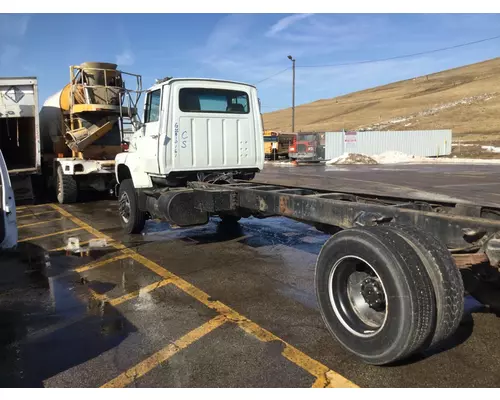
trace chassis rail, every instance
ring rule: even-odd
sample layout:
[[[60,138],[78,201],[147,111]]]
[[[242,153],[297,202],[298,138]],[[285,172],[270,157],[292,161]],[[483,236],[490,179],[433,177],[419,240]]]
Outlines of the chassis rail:
[[[219,202],[224,207],[208,206],[206,201],[198,201],[197,210],[214,213],[222,211],[250,213],[258,217],[283,216],[321,226],[331,226],[345,229],[357,226],[370,226],[382,224],[391,224],[414,225],[426,231],[431,232],[446,245],[451,252],[460,253],[486,253],[491,265],[497,267],[500,260],[500,209],[491,208],[469,203],[456,203],[428,202],[386,197],[364,196],[358,194],[285,187],[269,184],[259,184],[240,181],[223,185],[198,182],[189,182],[189,187],[196,192],[205,194],[224,191],[228,196],[233,196],[233,201]]]

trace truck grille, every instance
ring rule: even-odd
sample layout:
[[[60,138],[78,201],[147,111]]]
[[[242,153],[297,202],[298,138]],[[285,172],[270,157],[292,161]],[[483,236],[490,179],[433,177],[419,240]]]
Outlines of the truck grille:
[[[297,149],[298,152],[306,152],[307,148],[308,147],[304,144],[298,144]]]

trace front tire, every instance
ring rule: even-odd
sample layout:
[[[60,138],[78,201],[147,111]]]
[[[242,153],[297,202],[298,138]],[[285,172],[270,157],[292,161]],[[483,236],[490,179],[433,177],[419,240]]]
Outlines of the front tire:
[[[346,349],[369,364],[380,365],[389,364],[406,358],[424,347],[433,331],[436,309],[432,285],[421,259],[412,247],[402,238],[391,230],[379,227],[345,229],[331,237],[324,245],[317,260],[315,276],[316,293],[322,317],[330,332]]]
[[[139,210],[138,203],[137,194],[131,179],[125,179],[120,184],[118,197],[119,203],[119,214],[122,227],[127,234],[135,234],[143,231],[147,217],[146,212]]]
[[[70,175],[65,175],[63,172],[62,166],[58,164],[57,171],[57,180],[56,185],[57,195],[57,199],[60,204],[68,204],[77,202],[78,192],[78,186],[76,181],[74,177]]]

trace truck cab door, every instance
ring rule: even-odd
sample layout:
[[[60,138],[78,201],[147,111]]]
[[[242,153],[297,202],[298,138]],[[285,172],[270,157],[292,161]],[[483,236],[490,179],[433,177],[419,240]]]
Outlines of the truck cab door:
[[[140,155],[142,166],[147,173],[159,173],[158,148],[160,133],[160,119],[162,104],[161,88],[148,92],[145,103],[144,116],[144,124],[142,128],[142,135],[137,138],[137,148]]]
[[[9,175],[1,150],[0,152],[0,249],[8,249],[16,246],[18,238],[18,231],[16,221],[16,208],[13,189],[12,189]]]

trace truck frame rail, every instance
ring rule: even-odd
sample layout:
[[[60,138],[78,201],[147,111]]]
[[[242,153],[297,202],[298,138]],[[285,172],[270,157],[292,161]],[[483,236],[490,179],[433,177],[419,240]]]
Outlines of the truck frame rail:
[[[432,233],[445,244],[452,253],[472,253],[481,252],[486,253],[492,266],[498,266],[500,259],[500,209],[469,203],[456,203],[416,201],[411,199],[356,194],[346,192],[330,191],[237,181],[237,182],[221,185],[199,182],[190,182],[189,187],[196,191],[206,191],[223,190],[237,197],[230,210],[201,209],[208,212],[234,211],[241,209],[260,217],[283,216],[313,224],[321,230],[331,232],[330,228],[337,227],[344,229],[360,226],[373,226],[383,224],[411,225]]]

